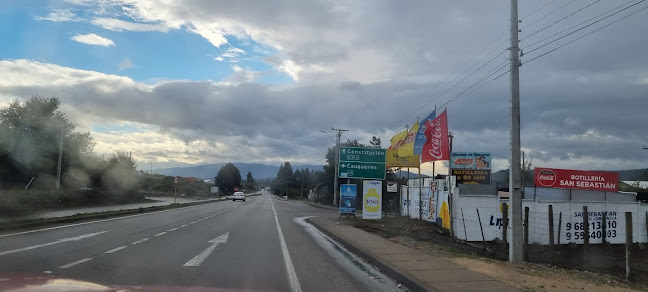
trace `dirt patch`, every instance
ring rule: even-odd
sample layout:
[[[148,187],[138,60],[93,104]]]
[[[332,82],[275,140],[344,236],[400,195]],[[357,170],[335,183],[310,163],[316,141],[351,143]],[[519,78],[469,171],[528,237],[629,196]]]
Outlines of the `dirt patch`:
[[[518,288],[529,291],[648,291],[644,278],[637,278],[635,283],[628,282],[618,277],[620,271],[616,271],[615,275],[561,268],[541,263],[531,263],[513,264],[503,260],[503,249],[500,243],[488,243],[485,250],[483,244],[468,244],[450,237],[447,231],[439,228],[435,225],[403,217],[390,217],[380,220],[341,219],[341,222],[381,236],[397,243],[422,251],[423,253],[442,256],[455,263],[468,269],[488,276]],[[569,250],[561,250],[562,256],[575,251]],[[537,255],[543,255],[538,250]],[[560,258],[560,255],[553,258]]]

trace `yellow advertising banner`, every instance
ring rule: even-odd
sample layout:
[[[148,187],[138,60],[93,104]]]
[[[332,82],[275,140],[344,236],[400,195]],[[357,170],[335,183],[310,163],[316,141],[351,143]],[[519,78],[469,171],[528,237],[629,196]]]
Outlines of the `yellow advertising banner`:
[[[420,155],[416,155],[406,156],[402,157],[398,155],[398,149],[386,149],[386,163],[387,167],[411,167],[420,168]]]

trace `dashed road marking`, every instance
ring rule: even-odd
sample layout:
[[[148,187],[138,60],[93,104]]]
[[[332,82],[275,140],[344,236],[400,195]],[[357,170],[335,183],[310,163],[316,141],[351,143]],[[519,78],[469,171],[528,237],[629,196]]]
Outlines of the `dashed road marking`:
[[[138,244],[146,241],[150,239],[149,238],[146,238],[139,240],[132,243],[132,245]]]
[[[111,250],[104,252],[104,254],[108,254],[124,249],[128,247],[126,246],[121,246],[116,248],[115,248]]]
[[[171,232],[179,229],[177,228],[173,228],[168,230],[167,231],[167,232]]]
[[[185,224],[179,227],[181,227],[182,228],[187,226],[189,224]]]
[[[168,232],[163,232],[153,235],[157,237],[158,236],[160,236],[165,234]]]
[[[59,268],[64,269],[66,269],[79,264],[92,260],[92,258],[85,258],[80,260],[64,265],[59,267]]]

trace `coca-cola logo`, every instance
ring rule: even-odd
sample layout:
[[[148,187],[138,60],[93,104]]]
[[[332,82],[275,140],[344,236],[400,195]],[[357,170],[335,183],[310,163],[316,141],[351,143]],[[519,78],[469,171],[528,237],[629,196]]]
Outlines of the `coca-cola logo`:
[[[414,143],[414,142],[416,138],[416,134],[415,133],[411,133],[409,134],[408,134],[404,140],[405,140],[403,144],[409,144]]]
[[[431,148],[429,152],[431,156],[437,159],[441,159],[443,154],[442,151],[442,147],[443,145],[441,139],[442,135],[442,131],[441,124],[439,121],[436,122],[429,125],[432,126],[431,133],[431,140],[430,142]]]
[[[555,184],[557,179],[556,175],[553,171],[549,170],[543,170],[538,173],[538,175],[537,180],[539,184],[546,187],[550,187],[554,185]]]

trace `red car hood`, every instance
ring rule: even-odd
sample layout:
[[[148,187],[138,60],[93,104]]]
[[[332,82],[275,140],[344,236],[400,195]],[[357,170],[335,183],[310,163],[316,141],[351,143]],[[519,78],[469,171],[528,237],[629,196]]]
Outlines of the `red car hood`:
[[[253,292],[258,290],[240,289],[217,288],[211,287],[195,287],[159,285],[153,286],[131,286],[113,285],[107,286],[89,282],[70,279],[57,277],[52,275],[39,275],[20,273],[0,273],[0,291],[16,292],[31,291],[54,291],[58,292],[67,291],[126,291],[149,292],[183,291],[200,292]]]

